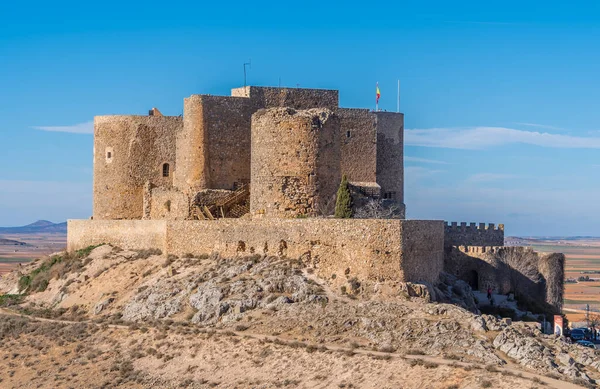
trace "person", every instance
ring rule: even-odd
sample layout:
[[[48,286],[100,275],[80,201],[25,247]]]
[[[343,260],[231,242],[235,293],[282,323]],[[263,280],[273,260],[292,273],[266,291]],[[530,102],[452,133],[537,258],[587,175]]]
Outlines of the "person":
[[[488,300],[491,300],[492,298],[492,288],[490,287],[488,287],[487,292],[487,296]]]

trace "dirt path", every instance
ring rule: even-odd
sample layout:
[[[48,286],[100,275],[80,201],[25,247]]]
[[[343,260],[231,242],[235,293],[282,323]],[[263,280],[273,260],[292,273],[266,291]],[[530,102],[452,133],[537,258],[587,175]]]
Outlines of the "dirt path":
[[[442,365],[451,365],[465,367],[476,366],[484,370],[487,366],[482,364],[456,361],[442,358],[422,355],[408,355],[399,353],[374,351],[357,348],[351,348],[330,344],[313,345],[320,347],[324,346],[328,349],[334,351],[347,353],[352,352],[356,354],[364,355],[379,356],[387,358],[398,358],[410,360],[421,360],[436,363]],[[503,372],[533,380],[539,380],[548,387],[559,389],[575,389],[583,387],[571,383],[550,378],[523,370],[519,369],[518,365],[509,362],[506,367],[496,367],[494,371]],[[219,329],[215,329],[214,332],[225,334],[234,334],[241,337],[247,337],[259,340],[268,340],[283,345],[295,343],[295,341],[276,336],[252,333],[244,331],[235,331]],[[24,317],[36,321],[58,323],[71,325],[75,324],[102,325],[90,320],[82,321],[73,321],[57,319],[51,319],[27,315],[4,308],[0,308],[0,314],[12,316]],[[122,329],[127,329],[130,327],[126,325],[107,324],[109,328]]]

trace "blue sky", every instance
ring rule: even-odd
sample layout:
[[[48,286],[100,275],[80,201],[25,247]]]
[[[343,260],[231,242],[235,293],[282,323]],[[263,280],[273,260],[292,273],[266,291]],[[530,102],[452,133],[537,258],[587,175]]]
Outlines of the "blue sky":
[[[94,114],[144,114],[154,105],[166,114],[181,115],[183,98],[194,93],[224,94],[243,83],[242,63],[252,59],[248,84],[292,86],[339,89],[342,107],[374,107],[375,82],[380,82],[382,109],[396,110],[396,80],[401,79],[401,110],[405,113],[406,199],[408,217],[461,221],[505,223],[508,235],[600,235],[600,180],[600,87],[600,6],[598,2],[507,1],[327,3],[323,2],[195,2],[109,1],[101,2],[3,2],[0,6],[0,146],[0,225],[20,225],[42,218],[60,222],[68,218],[87,218],[91,214],[92,136],[88,133]]]

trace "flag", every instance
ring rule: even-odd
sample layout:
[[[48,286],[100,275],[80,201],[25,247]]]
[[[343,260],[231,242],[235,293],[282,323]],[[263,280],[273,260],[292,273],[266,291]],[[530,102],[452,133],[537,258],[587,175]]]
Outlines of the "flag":
[[[377,82],[376,87],[376,101],[377,105],[380,97],[380,90]]]

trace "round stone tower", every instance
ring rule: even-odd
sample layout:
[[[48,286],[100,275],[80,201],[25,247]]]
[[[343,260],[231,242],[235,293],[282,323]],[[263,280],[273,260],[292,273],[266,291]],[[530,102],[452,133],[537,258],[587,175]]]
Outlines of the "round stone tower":
[[[339,119],[331,110],[325,109],[296,110],[289,108],[272,108],[256,112],[252,118],[251,145],[251,179],[250,210],[253,215],[262,215],[270,217],[292,218],[333,214],[336,192],[341,179],[340,164]]]

